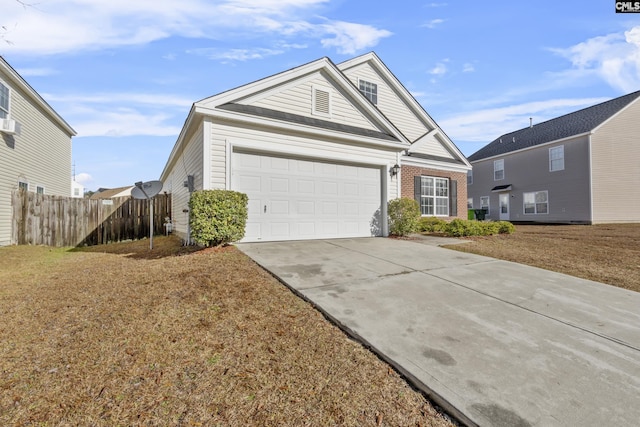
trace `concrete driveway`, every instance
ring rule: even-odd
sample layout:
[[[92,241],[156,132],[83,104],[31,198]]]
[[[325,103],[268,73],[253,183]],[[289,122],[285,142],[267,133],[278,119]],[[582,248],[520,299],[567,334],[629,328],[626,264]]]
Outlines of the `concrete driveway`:
[[[638,425],[640,418],[640,294],[622,289],[522,265],[440,248],[434,240],[407,241],[382,238],[238,244],[238,248],[316,306],[350,334],[364,343],[403,374],[437,403],[465,424],[488,426],[575,426]]]

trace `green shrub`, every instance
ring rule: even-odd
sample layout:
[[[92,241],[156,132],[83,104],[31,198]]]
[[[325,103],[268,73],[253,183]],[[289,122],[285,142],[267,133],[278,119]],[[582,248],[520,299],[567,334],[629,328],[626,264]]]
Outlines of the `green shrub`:
[[[448,223],[442,219],[435,217],[423,217],[419,219],[418,226],[418,231],[423,232],[435,233],[444,231]]]
[[[418,224],[421,214],[418,202],[409,198],[398,198],[388,202],[389,231],[391,235],[402,236],[418,231]]]
[[[227,190],[203,190],[193,192],[189,201],[191,237],[198,244],[208,246],[216,246],[226,244],[240,240],[244,237],[246,222],[248,214],[247,208],[248,198],[246,194]]]
[[[511,234],[515,232],[515,227],[511,222],[507,221],[499,221],[498,224],[499,224],[499,228],[498,233],[501,234]]]
[[[456,237],[475,236],[485,236],[497,234],[512,234],[515,230],[513,224],[507,221],[487,221],[489,222],[470,220],[454,219],[446,225],[444,231],[447,235]]]

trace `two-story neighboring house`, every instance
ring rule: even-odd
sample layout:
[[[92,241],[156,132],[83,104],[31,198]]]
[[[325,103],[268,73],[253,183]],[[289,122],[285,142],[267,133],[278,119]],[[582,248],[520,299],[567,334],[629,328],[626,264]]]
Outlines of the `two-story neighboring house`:
[[[468,207],[476,209],[488,209],[488,219],[529,222],[593,224],[597,223],[640,222],[640,103],[639,91],[503,135],[468,157],[473,167],[468,176]]]
[[[12,226],[12,212],[11,191],[20,188],[38,193],[65,196],[71,195],[71,139],[77,133],[53,109],[4,59],[0,56],[0,246],[11,244]]]
[[[424,215],[436,215],[449,218],[465,213],[466,173],[472,167],[451,141],[374,52],[337,64],[325,57],[199,101],[194,103],[160,178],[172,196],[172,219],[176,234],[187,234],[189,189],[228,189],[247,193],[249,201],[245,241],[264,241],[373,236],[388,234],[386,208],[389,200],[402,196],[418,199]]]

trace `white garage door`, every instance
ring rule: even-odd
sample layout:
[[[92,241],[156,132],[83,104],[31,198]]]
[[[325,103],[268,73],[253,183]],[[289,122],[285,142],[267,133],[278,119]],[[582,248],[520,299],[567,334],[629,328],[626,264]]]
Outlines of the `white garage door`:
[[[279,157],[270,155],[234,152],[232,161],[231,189],[248,194],[249,199],[248,220],[244,241],[262,241],[293,240],[380,235],[378,216],[381,203],[381,168]]]

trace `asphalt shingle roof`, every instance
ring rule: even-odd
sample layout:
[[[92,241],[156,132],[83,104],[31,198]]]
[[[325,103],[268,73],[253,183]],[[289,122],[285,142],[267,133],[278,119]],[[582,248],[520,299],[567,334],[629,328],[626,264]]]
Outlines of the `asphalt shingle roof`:
[[[640,90],[602,103],[537,124],[531,127],[524,128],[501,136],[468,157],[469,162],[505,154],[511,152],[581,134],[590,132],[640,96]]]
[[[398,139],[391,135],[377,131],[313,118],[260,107],[233,103],[229,103],[218,106],[219,109],[247,114],[279,120],[287,122],[305,125],[325,129],[374,138],[390,141],[398,142]]]

